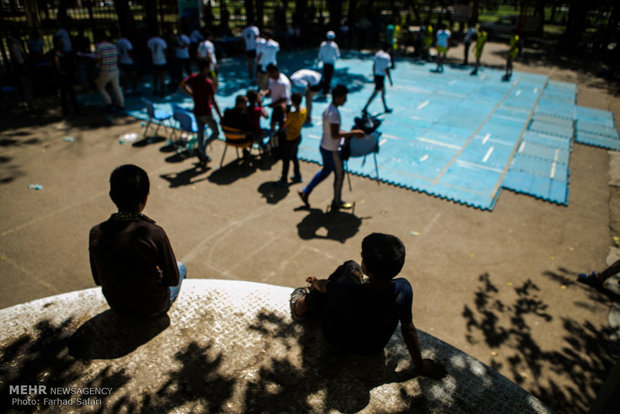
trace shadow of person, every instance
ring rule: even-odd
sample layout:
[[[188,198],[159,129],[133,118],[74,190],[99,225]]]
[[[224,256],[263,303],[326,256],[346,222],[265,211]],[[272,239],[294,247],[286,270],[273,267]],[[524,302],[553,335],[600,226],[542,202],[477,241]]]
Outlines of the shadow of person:
[[[187,185],[195,184],[202,181],[207,181],[207,176],[199,179],[193,180],[192,179],[210,170],[210,167],[203,167],[198,163],[192,167],[183,171],[176,173],[161,174],[160,177],[164,179],[170,183],[170,188],[174,188]]]
[[[258,190],[266,200],[268,204],[276,204],[283,199],[288,195],[289,191],[288,187],[285,187],[278,184],[279,182],[269,181],[261,184],[258,188]]]
[[[95,316],[84,323],[70,338],[68,344],[69,354],[77,359],[113,359],[127,355],[149,341],[167,328],[170,324],[169,316],[165,314],[145,320],[129,319],[121,316],[110,309]]]
[[[208,178],[209,181],[219,185],[229,185],[242,178],[247,177],[256,171],[257,167],[254,163],[243,162],[242,159],[237,159],[217,169],[210,174]]]
[[[312,208],[307,216],[303,218],[301,222],[297,225],[299,237],[304,240],[318,238],[335,240],[343,243],[348,239],[354,236],[359,230],[362,220],[353,214],[342,211],[338,211],[326,213],[319,209]],[[324,235],[319,232],[323,228],[328,232]]]

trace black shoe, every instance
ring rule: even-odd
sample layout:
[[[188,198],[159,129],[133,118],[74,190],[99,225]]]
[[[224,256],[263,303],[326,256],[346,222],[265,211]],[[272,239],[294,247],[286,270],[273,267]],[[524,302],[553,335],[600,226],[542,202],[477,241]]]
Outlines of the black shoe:
[[[393,109],[391,108],[385,107],[385,113],[392,113],[393,111]]]
[[[310,208],[310,205],[308,200],[308,196],[305,192],[301,191],[299,191],[298,194],[305,206],[305,207]]]
[[[285,178],[282,178],[276,182],[276,185],[283,188],[287,188],[289,185]]]
[[[291,176],[291,184],[295,184],[303,182],[302,177],[300,176]]]

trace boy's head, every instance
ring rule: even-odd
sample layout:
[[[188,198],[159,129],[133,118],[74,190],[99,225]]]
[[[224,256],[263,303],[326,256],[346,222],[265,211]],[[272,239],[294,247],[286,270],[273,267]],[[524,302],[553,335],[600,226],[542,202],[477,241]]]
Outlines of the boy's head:
[[[113,171],[110,177],[110,190],[109,194],[112,200],[120,211],[133,212],[140,212],[144,207],[149,193],[150,185],[149,179],[147,173],[139,167],[131,164],[127,164],[118,167]]]
[[[268,76],[273,79],[278,79],[280,75],[280,72],[278,66],[272,63],[268,65],[266,69]]]
[[[199,71],[202,75],[207,74],[210,70],[210,59],[208,55],[207,57],[206,57],[202,59],[198,59],[197,63],[199,70]]]
[[[237,108],[244,109],[247,107],[248,99],[245,95],[237,95],[235,99],[235,107]]]
[[[291,101],[292,103],[295,108],[299,108],[301,104],[302,100],[302,95],[300,92],[296,92],[292,94]]]
[[[257,90],[248,90],[246,94],[246,98],[247,97],[250,104],[252,105],[256,105],[259,100],[259,94]]]
[[[388,281],[395,277],[401,270],[404,264],[405,256],[405,248],[400,239],[392,235],[377,233],[372,233],[364,238],[362,245],[362,262],[367,274],[379,280]]]
[[[346,101],[348,92],[348,88],[342,84],[338,84],[331,90],[333,103],[336,105],[343,105]]]

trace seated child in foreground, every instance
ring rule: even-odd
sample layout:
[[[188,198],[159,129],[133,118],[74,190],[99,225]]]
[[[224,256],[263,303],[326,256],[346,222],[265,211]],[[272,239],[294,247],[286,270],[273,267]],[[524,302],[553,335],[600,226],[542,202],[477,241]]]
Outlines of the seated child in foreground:
[[[222,125],[229,127],[234,128],[250,135],[253,135],[253,128],[249,117],[247,104],[248,100],[246,96],[242,95],[238,95],[235,100],[235,107],[231,108],[227,108],[224,112],[224,116],[222,120]]]
[[[378,233],[373,233],[364,238],[362,245],[362,263],[361,268],[355,261],[348,261],[343,264],[327,279],[319,279],[310,275],[306,280],[310,285],[310,289],[298,288],[291,295],[291,310],[293,318],[298,321],[302,321],[309,317],[319,318],[322,322],[324,338],[331,344],[343,349],[362,354],[380,353],[387,344],[400,321],[402,335],[418,372],[422,375],[429,375],[433,372],[434,364],[432,360],[422,358],[417,331],[412,321],[412,287],[405,278],[395,278],[404,265],[405,251],[403,243],[395,236]],[[363,274],[367,275],[369,279],[363,280]]]

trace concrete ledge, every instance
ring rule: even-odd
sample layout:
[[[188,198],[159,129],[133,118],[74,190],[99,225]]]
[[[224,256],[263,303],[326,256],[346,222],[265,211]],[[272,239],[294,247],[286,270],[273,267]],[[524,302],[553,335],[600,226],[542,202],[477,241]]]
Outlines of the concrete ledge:
[[[540,401],[489,367],[434,337],[420,331],[423,355],[441,361],[449,374],[441,380],[414,377],[405,345],[399,332],[393,336],[382,357],[370,357],[336,354],[328,349],[317,326],[292,323],[288,307],[289,288],[249,282],[189,279],[185,281],[179,297],[168,315],[146,324],[125,321],[111,312],[98,288],[55,296],[0,310],[1,382],[2,412],[59,411],[52,403],[63,404],[62,412],[199,412],[228,413],[251,412],[269,413],[338,412],[389,413],[393,412],[448,413],[545,413],[549,411]],[[40,385],[46,388],[22,394],[13,385]],[[60,386],[76,395],[51,395]],[[105,394],[85,395],[83,388],[92,388]]]

